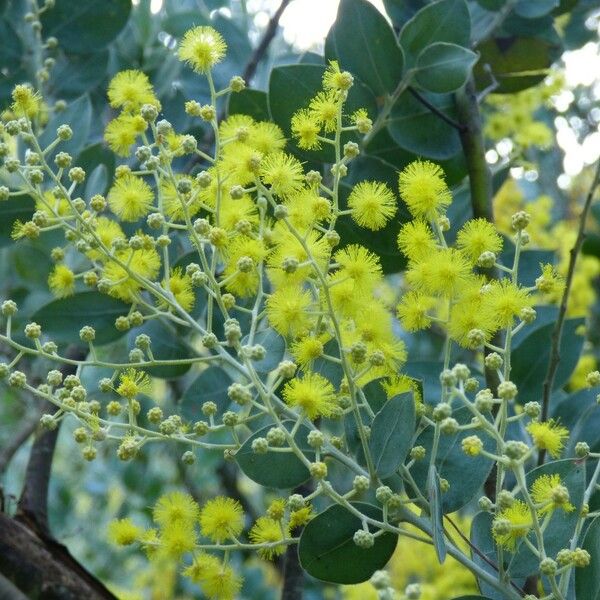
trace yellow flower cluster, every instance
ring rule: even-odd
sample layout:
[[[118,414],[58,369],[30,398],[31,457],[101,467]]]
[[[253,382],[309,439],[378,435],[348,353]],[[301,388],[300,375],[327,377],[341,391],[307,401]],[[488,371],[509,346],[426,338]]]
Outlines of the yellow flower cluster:
[[[502,246],[502,238],[494,225],[483,219],[468,220],[458,233],[455,247],[448,247],[443,231],[447,224],[445,210],[452,200],[440,167],[426,160],[411,164],[400,173],[399,182],[400,194],[415,219],[402,226],[398,236],[398,247],[409,260],[405,278],[410,289],[403,296],[397,308],[397,313],[404,328],[409,332],[429,328],[434,321],[445,326],[452,340],[465,347],[478,348],[498,330],[512,327],[534,303],[530,293],[507,277],[500,280],[487,280],[474,267],[493,267]]]

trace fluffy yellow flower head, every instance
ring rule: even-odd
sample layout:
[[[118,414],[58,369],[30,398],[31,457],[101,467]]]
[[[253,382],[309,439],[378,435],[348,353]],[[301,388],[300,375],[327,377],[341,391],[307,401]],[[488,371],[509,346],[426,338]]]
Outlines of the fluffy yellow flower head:
[[[511,506],[500,511],[494,520],[494,525],[493,532],[494,538],[499,545],[509,550],[514,550],[518,540],[526,536],[529,532],[532,526],[532,515],[526,503],[521,500],[515,500]],[[503,528],[499,532],[496,526],[502,521],[506,521]]]
[[[269,155],[262,161],[260,169],[260,176],[264,184],[269,185],[272,192],[280,196],[285,196],[288,194],[296,192],[302,188],[304,180],[304,175],[301,163],[291,155],[281,152],[277,152]]]
[[[110,284],[109,295],[119,298],[127,302],[132,302],[140,288],[140,283],[131,276],[129,271],[143,278],[153,280],[156,276],[160,268],[160,259],[158,254],[154,248],[149,249],[129,250],[118,253],[117,258],[128,265],[128,270],[115,261],[109,261],[106,265],[103,271],[103,278]]]
[[[223,59],[227,50],[227,46],[222,36],[214,28],[207,26],[198,26],[186,32],[179,46],[178,55],[181,60],[186,61],[197,73],[206,73],[215,65]]]
[[[379,258],[374,254],[361,245],[355,244],[351,244],[336,252],[334,258],[340,267],[342,277],[350,277],[357,288],[370,290],[382,280],[383,276]]]
[[[282,544],[276,544],[284,539],[281,525],[278,521],[268,517],[263,516],[258,518],[249,533],[249,538],[253,544],[274,544],[258,550],[259,555],[266,559],[271,559],[278,555],[282,554],[285,550],[286,546]]]
[[[429,225],[422,219],[415,219],[403,225],[400,230],[397,239],[398,248],[410,261],[417,261],[426,259],[431,253],[437,249],[437,242]]]
[[[541,516],[560,508],[567,512],[572,512],[575,508],[569,501],[569,491],[563,484],[558,474],[546,474],[536,478],[531,487],[531,495],[534,502],[539,505],[538,512]]]
[[[75,275],[71,269],[65,265],[61,264],[57,264],[54,268],[48,278],[48,284],[50,289],[54,295],[60,298],[68,297],[74,293],[75,287]]]
[[[477,262],[482,253],[488,251],[498,254],[502,248],[502,239],[493,224],[481,218],[470,220],[462,227],[457,236],[457,246],[466,254],[473,264]]]
[[[319,92],[315,97],[310,100],[309,109],[311,115],[320,126],[327,132],[331,132],[335,130],[338,116],[341,110],[341,97],[336,91],[329,91],[325,92]]]
[[[396,198],[391,190],[384,183],[365,181],[357,184],[353,189],[348,199],[348,205],[352,212],[352,217],[355,222],[362,227],[375,231],[382,229],[392,217],[396,214],[397,210]]]
[[[153,204],[154,196],[151,187],[140,177],[131,174],[127,174],[117,179],[109,191],[107,199],[111,210],[123,221],[130,222],[134,222],[147,215]]]
[[[301,109],[292,115],[291,126],[292,135],[297,139],[298,147],[302,149],[311,150],[318,149],[322,146],[319,137],[321,128],[317,118],[307,109]]]
[[[452,196],[446,184],[443,171],[439,166],[429,161],[418,160],[409,163],[399,175],[399,191],[400,195],[407,205],[409,210],[414,217],[424,217],[432,221],[452,202]]]
[[[108,527],[108,538],[114,544],[123,546],[130,545],[139,540],[143,533],[143,529],[135,525],[131,519],[127,518],[123,519],[111,521]]]
[[[349,89],[353,83],[353,77],[348,71],[341,71],[338,62],[335,60],[330,60],[322,79],[323,88],[327,90],[335,90],[344,91]]]
[[[139,115],[134,115],[123,113],[109,122],[105,130],[104,138],[112,151],[121,156],[129,156],[131,147],[139,136],[147,129],[147,122]]]
[[[188,312],[193,308],[195,301],[195,297],[190,276],[183,272],[181,268],[176,268],[171,271],[167,286],[167,280],[163,280],[162,287],[169,290],[173,295],[178,304],[186,311]]]
[[[287,337],[296,337],[301,334],[309,328],[311,322],[311,318],[307,311],[312,303],[312,296],[308,291],[294,286],[285,286],[275,291],[267,300],[267,313],[271,326],[280,334]]]
[[[568,429],[560,425],[555,421],[551,419],[549,421],[543,422],[533,421],[526,428],[532,438],[535,445],[540,449],[547,450],[554,459],[560,456],[565,441],[568,437],[569,433]]]
[[[285,401],[289,406],[301,408],[309,419],[314,419],[320,416],[328,417],[332,414],[336,406],[335,397],[335,391],[333,385],[325,378],[318,374],[309,372],[303,378],[295,378],[288,382],[283,391],[283,397]]]
[[[238,536],[242,531],[244,524],[244,514],[241,504],[236,500],[226,497],[217,497],[207,502],[202,508],[200,515],[201,533],[215,542],[219,543],[227,539],[231,539]]]
[[[292,354],[300,366],[305,366],[310,364],[314,360],[322,356],[324,351],[323,344],[318,338],[308,336],[299,339],[291,345],[291,351]]]
[[[108,97],[110,104],[113,108],[122,108],[129,111],[133,111],[140,108],[144,104],[152,104],[159,107],[160,105],[154,94],[152,86],[147,76],[142,72],[138,70],[126,70],[118,73],[112,78],[108,88]]]
[[[532,300],[525,289],[521,288],[505,278],[500,281],[495,280],[491,282],[488,291],[484,292],[484,300],[483,309],[490,318],[494,320],[496,328],[503,328],[512,327],[514,321],[519,315],[524,308],[532,307]]]
[[[168,558],[179,560],[185,554],[193,551],[196,547],[197,537],[195,529],[188,524],[180,521],[171,524],[163,528],[160,533],[159,541],[162,547],[162,550]]]
[[[192,564],[184,570],[183,574],[194,582],[201,586],[203,593],[212,600],[233,600],[238,597],[242,584],[242,579],[236,574],[231,566],[223,564],[217,557],[204,552],[195,554]]]
[[[134,398],[141,393],[149,391],[151,383],[150,378],[145,372],[131,368],[120,375],[119,385],[116,389],[116,392],[121,396],[129,400]]]
[[[191,495],[177,491],[160,496],[153,509],[153,520],[163,528],[167,527],[176,523],[182,523],[187,526],[191,527],[198,517],[199,513],[199,507]]]

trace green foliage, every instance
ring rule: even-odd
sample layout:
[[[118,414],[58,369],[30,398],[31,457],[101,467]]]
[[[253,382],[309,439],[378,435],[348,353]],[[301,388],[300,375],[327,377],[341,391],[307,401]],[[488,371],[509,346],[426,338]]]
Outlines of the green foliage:
[[[411,446],[412,436],[415,426],[415,409],[412,394],[404,394],[396,396],[385,403],[373,420],[369,442],[370,451],[373,458],[376,472],[383,479],[395,473],[404,460]]]
[[[257,453],[252,449],[252,442],[258,438],[264,438],[272,426],[266,426],[250,436],[235,453],[235,459],[245,475],[257,483],[268,488],[285,489],[292,489],[307,481],[310,477],[309,471],[305,464],[291,451],[283,452],[268,452],[263,454]],[[294,435],[294,441],[308,460],[314,460],[314,452],[307,444],[306,439],[309,432],[307,426],[301,425]],[[293,421],[283,421],[282,425],[290,432],[294,425]]]
[[[378,96],[392,93],[402,77],[404,59],[402,50],[399,46],[394,33],[384,18],[374,6],[365,0],[341,0],[336,21],[330,30],[326,42],[326,58],[330,60],[337,59],[342,66],[354,74]]]
[[[385,566],[396,548],[397,536],[387,532],[375,539],[374,545],[368,549],[358,548],[353,541],[354,532],[362,528],[361,519],[341,505],[332,505],[318,515],[304,528],[299,542],[298,553],[302,567],[315,578],[332,583],[353,584],[365,581],[377,570]],[[381,510],[373,505],[362,503],[351,503],[352,507],[372,519],[381,520],[382,516]]]
[[[600,518],[596,517],[591,522],[583,538],[582,548],[588,552],[592,558],[590,566],[584,570],[579,570],[576,574],[576,596],[578,600],[598,600],[600,597],[600,590],[597,584],[598,578],[600,575]]]
[[[46,304],[33,314],[32,319],[40,324],[44,330],[55,342],[63,344],[81,344],[78,331],[85,325],[93,326],[96,331],[95,343],[101,345],[114,341],[125,333],[114,328],[115,319],[127,310],[127,305],[120,300],[92,291],[78,292],[69,298],[57,299]]]

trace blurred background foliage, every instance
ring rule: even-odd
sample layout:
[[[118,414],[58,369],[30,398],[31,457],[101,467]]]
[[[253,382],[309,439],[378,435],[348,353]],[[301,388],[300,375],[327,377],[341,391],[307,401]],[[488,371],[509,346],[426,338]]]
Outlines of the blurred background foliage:
[[[327,19],[326,5],[304,0],[279,3],[268,0],[59,0],[42,18],[42,38],[56,37],[59,45],[49,53],[56,61],[42,87],[48,110],[44,125],[52,132],[59,123],[70,122],[75,135],[66,148],[87,171],[86,196],[106,192],[115,171],[115,157],[103,144],[103,129],[112,115],[105,96],[108,80],[121,69],[136,68],[148,74],[162,105],[162,115],[181,133],[193,133],[204,147],[211,145],[210,133],[191,121],[182,108],[186,100],[208,101],[207,83],[175,58],[173,50],[186,29],[208,23],[221,32],[228,45],[227,59],[215,68],[216,88],[225,88],[233,75],[244,75],[250,88],[229,99],[227,114],[243,113],[258,119],[272,119],[289,135],[289,117],[318,91],[327,60],[336,59],[356,77],[349,106],[366,106],[373,121],[384,109],[404,69],[413,66],[425,44],[440,42],[479,53],[473,76],[481,101],[488,162],[494,172],[494,211],[501,231],[510,236],[510,214],[523,207],[532,214],[531,246],[523,253],[521,279],[531,285],[541,262],[553,262],[565,273],[583,193],[590,184],[586,167],[600,157],[600,58],[598,40],[600,13],[597,0],[384,0],[375,6],[363,0],[343,0],[326,38],[307,43],[306,30]],[[50,503],[52,530],[87,567],[123,598],[196,598],[198,592],[179,579],[172,564],[152,569],[135,551],[115,551],[104,541],[107,521],[126,514],[141,523],[149,521],[149,508],[161,493],[185,486],[200,502],[220,492],[242,498],[248,514],[258,514],[271,495],[214,454],[203,453],[194,466],[183,467],[177,449],[165,446],[148,448],[137,461],[122,464],[108,445],[92,464],[84,463],[71,436],[73,423],[63,423],[53,468]],[[461,86],[445,76],[420,80],[393,100],[389,122],[370,137],[350,171],[349,184],[372,177],[395,185],[398,170],[419,156],[441,163],[454,192],[449,239],[472,214],[466,166],[458,128],[454,91]],[[551,410],[570,428],[584,426],[591,400],[581,391],[586,373],[598,364],[600,340],[597,293],[600,268],[600,210],[596,205],[589,223],[583,258],[578,264],[564,345],[564,357]],[[0,203],[0,296],[18,300],[23,322],[53,301],[47,289],[50,249],[60,241],[47,236],[39,241],[10,242],[13,220],[30,217],[33,207],[22,199]],[[0,0],[0,111],[8,108],[13,85],[34,80],[44,64],[33,30],[24,17],[30,7],[28,1]],[[434,551],[413,548],[403,540],[389,569],[398,590],[411,581],[425,581],[423,600],[440,600],[477,591],[473,577],[455,563],[438,566]],[[179,410],[192,419],[199,394],[220,394],[213,376],[165,372],[152,391],[152,400],[167,409],[179,401]],[[350,225],[342,233],[346,242],[357,239],[382,256],[392,297],[399,291],[403,261],[395,246],[397,222],[370,236]],[[0,403],[0,448],[11,448],[17,433],[33,429],[41,407],[2,388]],[[410,350],[408,373],[425,381],[425,399],[438,382],[440,337],[430,333],[407,336],[399,330]],[[244,598],[276,599],[283,566],[237,555],[245,574]],[[1,482],[9,511],[20,489],[29,450],[25,443],[8,464],[0,464]],[[376,591],[367,583],[355,588],[335,588],[307,578],[305,598],[376,598]],[[540,352],[538,336],[515,344],[513,363],[529,368]],[[291,145],[288,149],[319,170],[328,159],[326,151],[303,152]],[[548,357],[534,365],[540,378],[530,389],[517,380],[524,402],[537,396]],[[105,354],[126,356],[128,340],[107,334]],[[557,309],[547,306],[528,336],[545,327],[548,335]],[[600,427],[588,425],[584,435],[594,451],[600,449]],[[107,307],[97,329],[111,330],[114,318]],[[104,373],[89,368],[85,375],[92,390]],[[75,300],[64,305],[62,318],[74,319]],[[423,41],[436,19],[444,22],[433,38]],[[44,365],[30,363],[31,377],[42,376]],[[185,351],[170,341],[173,357]],[[293,23],[285,19],[286,10],[300,17]],[[193,170],[199,167],[181,160],[181,169]],[[457,522],[468,533],[467,515]],[[581,329],[579,317],[588,317],[584,333]],[[574,396],[582,401],[564,408]],[[276,27],[283,12],[284,29]],[[0,183],[9,176],[0,169]]]

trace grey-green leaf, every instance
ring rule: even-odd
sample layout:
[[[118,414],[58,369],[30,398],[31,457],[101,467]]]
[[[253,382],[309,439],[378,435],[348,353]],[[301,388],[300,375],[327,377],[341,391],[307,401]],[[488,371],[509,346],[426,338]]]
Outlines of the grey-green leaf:
[[[82,343],[79,338],[79,329],[85,325],[91,325],[96,331],[95,343],[99,345],[114,341],[124,334],[114,327],[115,318],[126,315],[130,307],[122,301],[94,291],[89,291],[75,294],[69,297],[55,300],[42,307],[32,316],[32,320],[40,324],[44,333],[57,343]]]
[[[431,465],[428,473],[427,490],[430,507],[430,515],[432,526],[432,534],[433,542],[437,557],[440,563],[443,563],[446,557],[446,546],[444,538],[443,518],[442,501],[439,477],[435,465]]]
[[[576,596],[577,600],[600,600],[600,587],[597,582],[600,581],[600,517],[596,517],[589,526],[583,540],[582,548],[590,554],[591,560],[590,564],[584,568],[575,569],[575,580]]]
[[[479,56],[470,50],[452,43],[439,42],[431,45],[424,49],[417,58],[415,78],[417,83],[425,90],[436,93],[447,93],[455,91],[465,84]]]
[[[448,42],[464,47],[470,47],[471,26],[469,10],[465,0],[439,0],[428,5],[421,9],[405,25],[400,32],[399,41],[404,53],[407,67],[413,67],[420,53],[427,47],[437,42]]]
[[[301,460],[292,452],[268,452],[264,454],[257,454],[252,449],[252,443],[256,438],[265,437],[272,426],[268,425],[256,432],[245,441],[236,453],[235,458],[242,471],[251,479],[262,486],[280,489],[288,489],[296,487],[310,478],[309,470]],[[307,427],[301,425],[294,437],[295,442],[308,460],[314,460],[315,455],[313,450],[308,445],[306,440],[309,432]],[[284,425],[289,432],[294,425],[294,421],[284,421]]]
[[[404,461],[410,448],[415,428],[415,407],[412,392],[395,396],[386,402],[383,407],[376,415],[373,421],[369,443],[369,447],[377,474],[382,478],[391,476]]]
[[[354,544],[353,534],[362,527],[361,519],[344,507],[336,504],[331,506],[311,520],[304,529],[301,535],[298,550],[301,566],[312,576],[323,581],[340,584],[355,584],[368,580],[376,570],[383,568],[392,556],[396,546],[397,536],[391,532],[387,532],[376,538],[374,546],[368,549],[362,549]],[[377,507],[366,503],[353,503],[351,504],[363,514],[379,521],[383,518],[381,510]]]
[[[390,93],[396,88],[402,76],[403,66],[403,53],[397,42],[393,31],[384,17],[371,3],[364,0],[340,0],[337,18],[328,35],[326,50],[327,58],[338,58],[341,68],[350,71],[357,76],[378,96]]]

